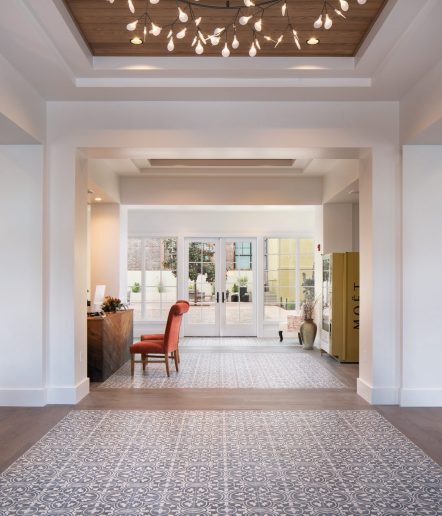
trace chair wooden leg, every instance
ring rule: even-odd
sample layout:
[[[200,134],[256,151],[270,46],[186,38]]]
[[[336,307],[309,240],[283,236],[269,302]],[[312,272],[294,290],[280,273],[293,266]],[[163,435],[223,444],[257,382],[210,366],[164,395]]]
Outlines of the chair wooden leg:
[[[169,358],[168,354],[165,354],[165,361],[167,376],[170,377],[169,362]]]
[[[134,375],[134,372],[135,358],[134,354],[131,354],[131,377],[135,376]]]
[[[177,351],[174,351],[173,354],[175,365],[176,371],[179,372],[178,364]]]
[[[177,348],[176,352],[175,350],[177,361],[178,359],[178,365],[180,362],[180,358],[179,349]]]
[[[143,368],[143,372],[145,371],[146,367],[146,356],[145,354],[141,354],[142,364]]]

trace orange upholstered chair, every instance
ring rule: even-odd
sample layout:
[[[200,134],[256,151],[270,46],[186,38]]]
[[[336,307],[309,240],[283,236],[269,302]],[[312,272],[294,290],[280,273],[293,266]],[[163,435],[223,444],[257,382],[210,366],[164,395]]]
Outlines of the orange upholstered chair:
[[[130,348],[131,358],[131,376],[134,376],[134,363],[141,363],[144,371],[149,362],[153,363],[164,362],[166,366],[167,377],[170,377],[169,364],[169,354],[174,359],[176,370],[178,373],[179,353],[178,347],[180,328],[183,314],[189,310],[189,305],[184,303],[176,303],[170,309],[166,326],[166,330],[163,339],[144,340],[133,344]],[[141,354],[141,360],[135,361],[135,354]]]
[[[140,339],[141,341],[150,340],[164,340],[164,335],[166,334],[163,333],[159,334],[145,334],[141,335]],[[188,310],[190,305],[188,301],[186,300],[180,300],[176,301],[176,304],[182,303],[188,306],[187,307],[186,313]]]

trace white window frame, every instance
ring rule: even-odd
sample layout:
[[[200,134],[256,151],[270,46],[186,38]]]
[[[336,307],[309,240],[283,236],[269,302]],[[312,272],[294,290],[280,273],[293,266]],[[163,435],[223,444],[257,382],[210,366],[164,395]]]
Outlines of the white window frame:
[[[301,306],[301,274],[300,259],[300,240],[312,240],[314,245],[314,234],[279,235],[267,235],[262,237],[262,269],[260,272],[262,279],[262,287],[261,291],[262,297],[262,321],[263,329],[286,322],[282,320],[277,321],[271,320],[265,318],[265,300],[264,285],[266,256],[265,241],[267,239],[288,239],[295,240],[295,298],[296,311],[300,312]],[[315,275],[315,254],[313,248],[312,255],[312,266],[314,282],[313,291],[315,291],[316,280]]]
[[[145,247],[145,241],[151,239],[165,240],[170,239],[175,239],[176,243],[176,259],[177,263],[176,276],[177,281],[176,288],[176,299],[178,299],[179,286],[181,277],[179,263],[180,257],[179,240],[179,236],[168,236],[153,234],[129,234],[127,238],[127,244],[126,249],[128,254],[128,243],[130,239],[141,239],[141,261],[142,265],[141,274],[141,318],[134,321],[139,324],[142,323],[151,323],[153,324],[166,322],[167,317],[156,319],[146,319],[146,290]],[[127,284],[128,266],[128,262],[126,265],[126,280],[127,290],[131,287]],[[160,302],[160,311],[161,313],[162,302]],[[164,271],[161,267],[160,272]]]

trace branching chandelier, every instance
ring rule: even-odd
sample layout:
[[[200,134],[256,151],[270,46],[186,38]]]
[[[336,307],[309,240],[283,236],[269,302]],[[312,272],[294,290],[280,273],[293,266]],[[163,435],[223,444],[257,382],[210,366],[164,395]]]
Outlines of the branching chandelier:
[[[239,48],[241,43],[237,30],[240,25],[249,29],[248,52],[250,57],[256,56],[263,43],[269,44],[276,48],[280,45],[284,38],[288,38],[301,51],[301,41],[288,6],[289,0],[243,0],[242,4],[237,0],[235,6],[227,0],[222,5],[215,3],[203,3],[198,0],[175,0],[177,9],[175,18],[169,23],[162,26],[154,21],[154,9],[152,5],[158,4],[161,0],[145,0],[145,9],[141,15],[136,16],[134,0],[127,0],[129,11],[133,14],[135,19],[126,25],[126,29],[134,34],[130,41],[136,45],[144,44],[150,35],[156,37],[160,35],[162,31],[167,31],[167,50],[172,53],[175,49],[175,40],[182,40],[190,35],[191,45],[197,55],[203,54],[205,46],[209,44],[216,46],[222,43],[221,55],[228,58],[231,54],[231,49],[235,50]],[[345,13],[349,10],[351,0],[323,0],[322,8],[317,19],[311,22],[314,28],[328,30],[332,28],[334,16],[346,19]],[[268,9],[276,6],[280,7],[281,25],[278,36],[272,36],[264,34],[265,26],[265,15]],[[204,18],[208,10],[219,10],[226,14],[226,21],[224,26],[207,29],[206,25],[210,24],[210,17]],[[319,43],[318,38],[312,37],[306,42],[313,45]],[[368,0],[352,0],[361,5],[365,4]],[[112,4],[116,0],[105,0]]]

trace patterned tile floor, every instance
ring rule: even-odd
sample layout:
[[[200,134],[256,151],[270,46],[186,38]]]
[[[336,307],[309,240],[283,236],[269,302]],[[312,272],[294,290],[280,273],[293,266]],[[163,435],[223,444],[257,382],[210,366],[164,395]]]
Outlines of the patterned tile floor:
[[[285,336],[282,344],[278,338],[238,337],[185,337],[180,341],[180,346],[185,348],[192,347],[202,347],[206,348],[221,347],[234,348],[263,347],[267,346],[272,347],[289,347],[297,349],[301,349],[299,345],[298,338],[294,338],[292,333],[290,336]]]
[[[74,410],[0,476],[0,515],[144,515],[236,515],[240,516],[327,515],[419,515],[436,516],[442,514],[442,469],[377,413],[371,410],[349,411],[79,411]]]
[[[101,389],[112,388],[265,388],[269,389],[278,388],[345,388],[344,384],[309,354],[300,350],[296,352],[288,352],[268,353],[259,351],[233,352],[193,352],[189,350],[181,353],[180,373],[176,373],[173,365],[171,369],[171,378],[166,377],[164,364],[149,364],[143,374],[141,364],[136,364],[134,379],[130,374],[130,366],[128,362],[98,387]]]

